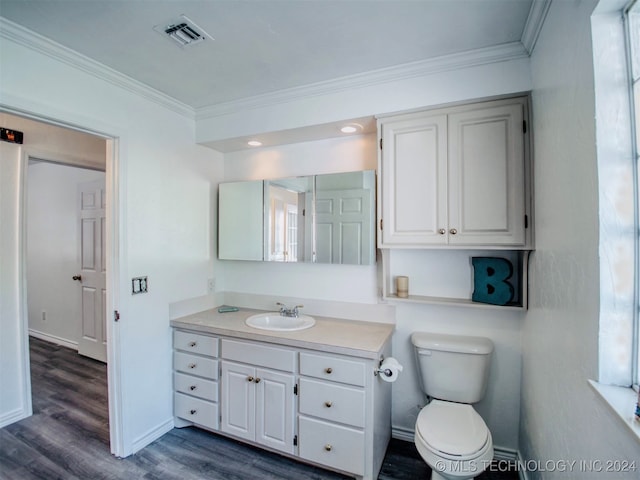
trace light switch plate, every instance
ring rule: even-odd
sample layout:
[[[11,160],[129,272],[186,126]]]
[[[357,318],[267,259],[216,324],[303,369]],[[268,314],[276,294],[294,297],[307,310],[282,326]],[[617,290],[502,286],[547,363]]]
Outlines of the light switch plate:
[[[142,277],[136,277],[132,278],[132,295],[143,293],[147,293],[148,289],[148,284],[147,275]]]

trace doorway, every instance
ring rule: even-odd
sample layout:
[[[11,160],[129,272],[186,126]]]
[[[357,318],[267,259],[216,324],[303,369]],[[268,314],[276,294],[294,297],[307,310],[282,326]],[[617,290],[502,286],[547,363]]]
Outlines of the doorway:
[[[31,158],[28,162],[27,179],[27,207],[26,216],[27,302],[29,334],[34,337],[72,348],[80,354],[107,363],[105,322],[106,272],[104,232],[105,234],[105,172],[90,168]]]
[[[56,129],[100,140],[105,147],[101,159],[106,179],[105,198],[108,206],[104,220],[105,237],[106,297],[102,311],[107,319],[114,318],[106,314],[115,310],[119,287],[118,276],[118,191],[118,139],[102,134],[23,112],[2,110],[0,114],[1,126],[26,132],[25,123],[32,122],[43,128],[39,135],[25,136],[23,145],[9,145],[17,152],[11,154],[11,158],[2,158],[12,165],[12,176],[3,175],[3,185],[8,186],[11,194],[8,201],[3,197],[2,216],[11,219],[11,230],[8,235],[3,235],[3,242],[7,236],[15,258],[15,268],[10,271],[10,278],[3,278],[2,293],[9,287],[12,298],[15,314],[3,316],[0,323],[3,331],[11,334],[17,347],[2,354],[3,365],[12,365],[11,369],[5,369],[2,375],[12,381],[11,389],[3,389],[2,400],[9,399],[16,407],[7,414],[3,411],[3,425],[28,417],[31,413],[31,396],[28,335],[26,245],[26,223],[28,184],[26,179],[29,158],[47,158],[58,163],[77,164],[83,157],[68,153],[68,147],[82,145],[82,141],[74,143],[50,132]],[[107,338],[109,418],[110,449],[112,454],[120,457],[124,449],[122,442],[122,419],[120,389],[118,332],[113,322],[107,321],[105,332]],[[13,117],[16,123],[8,123],[7,116]],[[53,141],[47,146],[46,141]]]

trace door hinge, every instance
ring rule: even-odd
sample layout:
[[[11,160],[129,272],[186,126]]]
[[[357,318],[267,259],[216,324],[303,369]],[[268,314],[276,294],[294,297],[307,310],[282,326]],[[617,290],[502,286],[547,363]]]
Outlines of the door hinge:
[[[120,314],[118,310],[114,310],[114,321],[117,322],[120,320]]]
[[[528,228],[528,215],[525,215],[524,218],[524,225],[525,229]]]
[[[380,138],[379,143],[380,148],[382,151],[383,147],[383,140],[384,139]]]
[[[298,395],[298,386],[296,383],[293,388],[294,395]]]
[[[527,134],[527,124],[526,120],[523,120],[523,133]]]
[[[293,445],[296,446],[298,445],[298,436],[296,435],[294,435],[293,441]]]

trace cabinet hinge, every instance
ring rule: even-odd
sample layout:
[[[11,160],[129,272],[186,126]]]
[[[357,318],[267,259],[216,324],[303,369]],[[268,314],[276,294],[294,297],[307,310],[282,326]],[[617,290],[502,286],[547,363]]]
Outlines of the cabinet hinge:
[[[293,439],[293,445],[296,446],[298,445],[298,437],[296,434]]]
[[[523,133],[527,133],[527,124],[526,120],[523,120]]]
[[[380,230],[383,230],[383,219],[380,219],[379,224]]]
[[[306,209],[303,209],[302,214],[302,216],[306,216]]]
[[[525,229],[528,228],[528,215],[525,215],[524,218],[524,225]]]
[[[298,386],[296,383],[293,388],[294,395],[298,395]]]
[[[120,314],[118,310],[114,310],[114,321],[117,322],[120,320]]]
[[[383,147],[383,140],[384,139],[380,138],[379,143],[380,148],[382,151]]]

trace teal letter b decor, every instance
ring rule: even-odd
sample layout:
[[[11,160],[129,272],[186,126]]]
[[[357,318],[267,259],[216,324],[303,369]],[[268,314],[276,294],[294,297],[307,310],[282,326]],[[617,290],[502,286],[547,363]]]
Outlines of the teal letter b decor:
[[[472,301],[497,305],[505,305],[512,301],[514,296],[514,288],[507,280],[513,275],[513,264],[508,260],[503,258],[491,257],[472,257],[472,263],[474,270],[474,290],[472,296]]]

